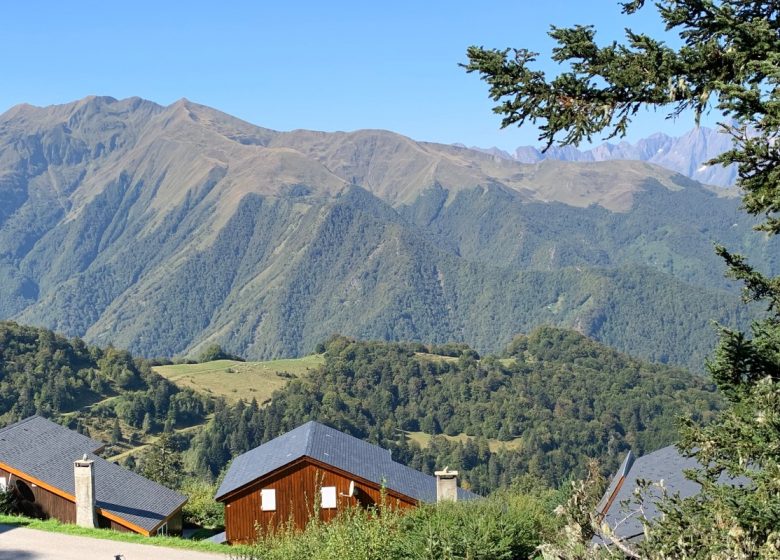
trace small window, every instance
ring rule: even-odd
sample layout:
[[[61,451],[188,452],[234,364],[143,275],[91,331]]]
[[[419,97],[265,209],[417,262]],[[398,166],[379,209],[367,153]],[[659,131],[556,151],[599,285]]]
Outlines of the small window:
[[[329,486],[327,487],[321,487],[321,507],[324,509],[329,509],[336,508],[337,504],[336,503],[336,486]]]
[[[261,511],[276,511],[276,502],[275,489],[261,489]]]
[[[5,477],[0,477],[0,492],[5,492],[7,489],[7,481]]]

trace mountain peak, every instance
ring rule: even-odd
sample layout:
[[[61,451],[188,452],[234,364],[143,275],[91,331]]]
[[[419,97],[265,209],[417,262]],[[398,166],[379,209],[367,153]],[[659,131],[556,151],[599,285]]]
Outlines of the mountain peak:
[[[713,158],[730,149],[732,140],[730,136],[718,130],[705,127],[697,127],[678,137],[672,137],[662,132],[657,132],[634,143],[623,141],[616,144],[607,142],[586,150],[580,150],[572,146],[553,146],[544,152],[532,146],[522,146],[517,148],[513,154],[494,148],[471,148],[500,158],[513,160],[523,163],[536,163],[543,160],[557,160],[575,162],[593,162],[613,160],[634,160],[652,163],[682,174],[701,183],[723,187],[733,186],[737,175],[735,166],[724,167],[705,165]]]

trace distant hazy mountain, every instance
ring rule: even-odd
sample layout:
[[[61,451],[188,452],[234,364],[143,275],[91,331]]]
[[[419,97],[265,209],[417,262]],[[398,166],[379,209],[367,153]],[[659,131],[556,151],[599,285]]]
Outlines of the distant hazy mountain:
[[[735,167],[709,166],[705,163],[731,148],[731,138],[722,132],[704,127],[698,127],[679,137],[671,137],[662,133],[657,133],[634,144],[625,141],[617,144],[606,143],[589,150],[579,150],[570,146],[563,147],[553,146],[545,154],[535,147],[527,146],[518,147],[513,154],[497,148],[472,148],[498,157],[515,160],[524,163],[536,163],[543,160],[552,160],[586,162],[620,160],[634,160],[650,162],[664,167],[706,184],[727,187],[733,185],[737,176]]]
[[[748,319],[711,248],[715,239],[774,268],[778,257],[750,229],[752,222],[738,210],[738,202],[671,171],[644,162],[541,162],[529,165],[458,147],[418,142],[387,131],[367,130],[348,133],[278,132],[255,126],[184,99],[166,107],[137,98],[92,97],[65,105],[48,107],[16,106],[0,116],[0,316],[156,356],[196,352],[206,343],[218,342],[231,352],[254,358],[304,353],[334,332],[366,338],[467,342],[480,350],[499,350],[516,334],[545,323],[571,327],[623,350],[645,357],[698,366],[715,339],[710,320],[742,325]]]

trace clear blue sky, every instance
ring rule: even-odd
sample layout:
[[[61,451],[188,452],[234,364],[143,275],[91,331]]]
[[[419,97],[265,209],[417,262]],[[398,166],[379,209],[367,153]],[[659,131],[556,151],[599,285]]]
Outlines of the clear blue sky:
[[[499,118],[491,113],[486,86],[474,75],[467,75],[457,64],[464,61],[468,45],[527,47],[547,55],[553,44],[546,34],[550,24],[595,23],[602,41],[620,38],[624,27],[660,34],[663,30],[651,6],[638,16],[622,16],[616,0],[527,0],[480,2],[447,1],[339,2],[256,1],[252,2],[91,2],[3,2],[0,6],[3,32],[0,36],[0,112],[21,102],[43,105],[63,103],[93,94],[117,97],[140,96],[165,105],[183,97],[213,107],[262,126],[280,130],[303,128],[323,130],[388,129],[422,140],[514,149],[518,145],[537,144],[533,128],[499,131]],[[658,130],[677,135],[694,126],[691,119],[664,122],[662,113],[644,115],[629,134],[633,140]]]

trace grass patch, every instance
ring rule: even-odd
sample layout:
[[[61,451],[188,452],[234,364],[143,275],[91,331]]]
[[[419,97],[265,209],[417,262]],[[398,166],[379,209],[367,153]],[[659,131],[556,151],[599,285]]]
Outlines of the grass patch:
[[[508,441],[501,441],[497,439],[487,438],[489,450],[494,453],[502,449],[513,451],[520,449],[522,446],[522,436]],[[424,432],[406,432],[407,438],[411,441],[416,443],[422,448],[427,448],[433,436]],[[456,441],[464,443],[474,438],[463,433],[451,436],[442,433],[439,437],[443,437],[450,441]]]
[[[451,356],[447,356],[435,354],[419,352],[415,352],[415,357],[422,362],[458,362],[459,358]]]
[[[183,364],[153,367],[154,371],[163,376],[180,387],[185,387],[214,396],[220,396],[230,401],[257,399],[260,404],[269,399],[274,391],[283,387],[291,377],[299,377],[324,364],[324,356],[319,353],[295,359],[284,359],[261,362],[242,362],[230,360],[219,360],[197,364]]]
[[[86,528],[71,524],[62,523],[54,519],[42,520],[28,518],[19,516],[0,514],[0,524],[22,527],[50,532],[130,543],[182,549],[205,552],[228,554],[243,553],[244,547],[238,546],[229,547],[207,541],[198,541],[169,536],[161,536],[147,537],[132,533],[125,533],[108,529]]]

